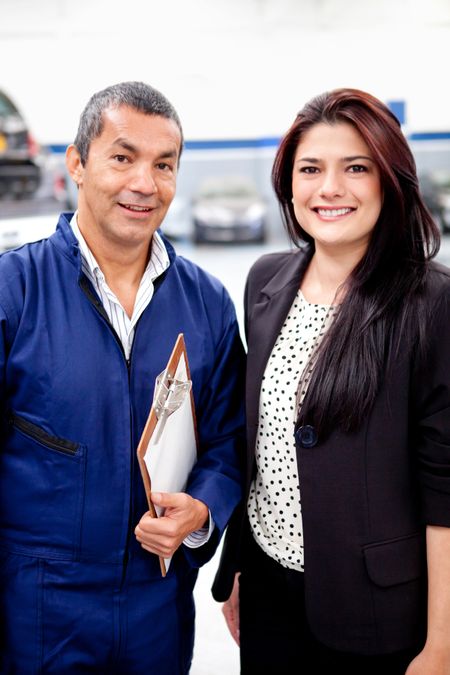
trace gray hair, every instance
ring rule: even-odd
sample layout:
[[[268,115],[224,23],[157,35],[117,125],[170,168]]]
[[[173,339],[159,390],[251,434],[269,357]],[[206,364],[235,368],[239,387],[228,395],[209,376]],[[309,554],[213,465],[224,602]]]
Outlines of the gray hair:
[[[81,115],[78,129],[74,143],[78,150],[83,167],[87,160],[91,142],[103,132],[103,114],[105,110],[122,106],[126,106],[149,115],[157,115],[174,121],[178,127],[181,135],[180,155],[183,145],[183,133],[181,123],[177,113],[173,106],[161,92],[147,84],[135,81],[129,81],[116,84],[108,87],[94,94],[88,102]]]

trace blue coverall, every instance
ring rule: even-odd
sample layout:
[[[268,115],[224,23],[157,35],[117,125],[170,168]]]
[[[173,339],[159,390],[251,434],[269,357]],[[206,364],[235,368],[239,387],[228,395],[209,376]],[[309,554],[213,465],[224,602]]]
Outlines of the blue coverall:
[[[194,606],[192,592],[199,566],[211,558],[241,494],[238,453],[243,429],[242,382],[244,353],[232,301],[219,281],[178,255],[166,239],[171,265],[155,285],[154,296],[138,322],[129,362],[91,284],[82,272],[79,248],[69,224],[71,214],[63,214],[52,237],[3,254],[0,258],[0,366],[2,413],[0,464],[0,673],[23,675],[42,673],[69,675],[81,673],[172,675],[189,672],[194,640]],[[135,451],[148,415],[156,376],[163,370],[179,332],[184,333],[196,407],[200,452],[186,491],[207,504],[216,526],[210,541],[198,549],[179,547],[165,579],[161,575],[158,558],[140,548],[133,530],[147,507]]]

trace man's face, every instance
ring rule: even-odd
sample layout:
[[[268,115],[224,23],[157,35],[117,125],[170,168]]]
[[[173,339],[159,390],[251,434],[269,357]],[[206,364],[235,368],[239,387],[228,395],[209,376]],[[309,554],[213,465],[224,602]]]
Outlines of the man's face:
[[[82,166],[77,149],[73,146],[69,147],[67,153],[68,170],[79,187],[78,196],[78,226],[91,247],[108,246],[133,247],[148,246],[154,232],[160,225],[175,194],[177,170],[181,144],[180,130],[174,121],[160,116],[141,113],[127,106],[105,110],[103,114],[104,127],[101,135],[92,141],[85,167]]]

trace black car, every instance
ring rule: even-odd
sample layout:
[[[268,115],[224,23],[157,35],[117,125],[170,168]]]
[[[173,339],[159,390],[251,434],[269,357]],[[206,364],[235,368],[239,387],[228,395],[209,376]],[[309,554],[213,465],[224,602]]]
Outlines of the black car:
[[[4,92],[0,90],[0,196],[5,197],[9,196],[19,198],[32,195],[41,184],[41,168],[38,162],[40,148],[32,136],[23,117],[13,102]]]

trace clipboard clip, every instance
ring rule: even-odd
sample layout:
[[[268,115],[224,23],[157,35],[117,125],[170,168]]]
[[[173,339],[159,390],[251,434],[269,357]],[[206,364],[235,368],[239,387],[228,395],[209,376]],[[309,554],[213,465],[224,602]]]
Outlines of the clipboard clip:
[[[185,399],[186,394],[190,392],[192,385],[191,380],[182,381],[174,378],[166,369],[156,379],[153,406],[158,422],[155,430],[154,443],[158,442],[164,428],[167,418],[174,412],[180,408]]]

